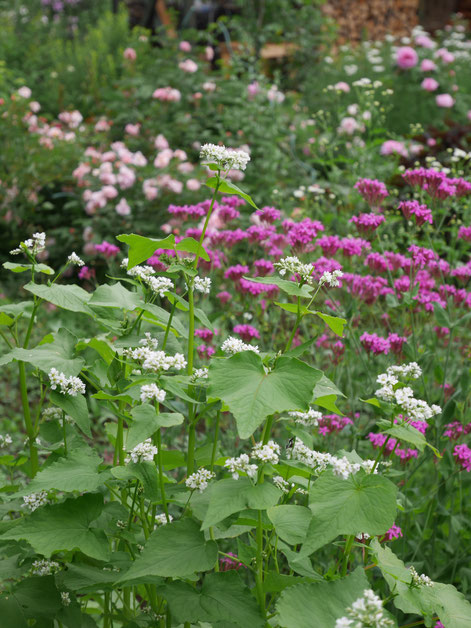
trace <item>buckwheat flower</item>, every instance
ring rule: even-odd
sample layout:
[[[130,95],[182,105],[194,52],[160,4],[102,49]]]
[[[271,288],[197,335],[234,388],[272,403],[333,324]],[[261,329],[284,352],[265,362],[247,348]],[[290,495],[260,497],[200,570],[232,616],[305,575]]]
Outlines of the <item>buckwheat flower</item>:
[[[139,341],[139,344],[149,348],[152,349],[156,349],[158,345],[158,339],[153,337],[152,336],[150,332],[145,332],[145,337]]]
[[[209,481],[215,477],[214,473],[203,467],[196,472],[190,475],[185,481],[186,487],[192,490],[197,490],[201,493],[208,487]]]
[[[208,377],[208,367],[204,367],[199,369],[195,369],[191,377],[191,379],[193,382],[199,379],[207,379]]]
[[[23,252],[28,253],[31,255],[35,255],[45,250],[46,236],[45,232],[37,232],[32,235],[32,237],[20,243],[19,247],[10,251],[10,254],[15,255],[19,254]]]
[[[86,390],[84,382],[77,377],[72,376],[67,378],[64,373],[58,371],[54,368],[50,368],[49,377],[52,390],[56,390],[59,386],[59,392],[64,395],[77,396],[77,394],[84,394]]]
[[[6,447],[8,445],[12,444],[12,439],[10,435],[9,434],[5,434],[5,436],[1,435],[0,436],[0,448]]]
[[[264,445],[260,442],[255,445],[252,450],[252,456],[264,462],[275,464],[279,463],[279,459],[281,452],[281,448],[275,441],[271,440],[266,444]]]
[[[345,628],[349,627],[356,628],[386,628],[394,625],[393,621],[384,616],[384,612],[382,600],[370,589],[365,589],[362,597],[357,599],[350,607],[346,609],[347,615],[336,620],[335,628]]]
[[[174,284],[169,278],[165,277],[158,277],[150,276],[145,278],[145,282],[151,289],[154,293],[158,294],[163,298],[166,292],[174,289]]]
[[[255,478],[257,474],[258,468],[256,464],[250,464],[250,457],[246,454],[241,454],[240,456],[226,459],[224,465],[232,474],[233,480],[239,480],[239,473],[246,473],[248,477]]]
[[[130,454],[125,459],[125,463],[127,464],[130,462],[136,463],[144,461],[148,461],[152,462],[155,456],[158,452],[157,447],[153,445],[150,438],[143,441],[145,442],[140,443],[130,451],[128,453]]]
[[[279,488],[282,492],[286,494],[289,493],[289,492],[291,488],[291,484],[281,476],[277,475],[278,476],[273,476],[273,482],[277,488]]]
[[[283,258],[278,261],[274,265],[278,270],[280,276],[283,277],[288,273],[289,274],[299,275],[303,281],[310,281],[314,269],[311,264],[305,264],[300,261],[296,256],[292,256],[290,257]]]
[[[69,592],[60,592],[62,604],[65,606],[69,606],[71,602],[70,596]]]
[[[67,261],[68,263],[76,266],[81,267],[85,265],[85,262],[74,252],[73,252],[68,256]]]
[[[150,384],[141,386],[140,393],[140,397],[142,402],[150,401],[154,400],[158,402],[163,402],[166,396],[166,392],[158,387],[155,383]]]
[[[155,522],[159,525],[167,525],[165,524],[170,523],[174,520],[172,515],[168,515],[168,519],[167,521],[167,516],[164,514],[159,514],[155,516]]]
[[[47,502],[47,491],[39,491],[41,492],[31,494],[23,497],[23,506],[31,512],[35,511],[38,508],[46,504]]]
[[[433,587],[434,583],[429,577],[424,574],[419,575],[413,566],[410,566],[409,569],[412,577],[411,584],[415,586],[419,586]]]
[[[203,163],[214,163],[219,166],[223,170],[245,170],[248,162],[250,161],[250,156],[246,151],[229,149],[224,146],[221,146],[209,143],[202,146],[200,152],[200,157]]]
[[[54,561],[50,561],[45,559],[38,559],[33,562],[31,571],[32,575],[47,576],[55,573],[60,570],[61,567],[60,564]]]
[[[211,280],[209,277],[203,278],[196,276],[194,279],[194,286],[195,290],[204,294],[209,294],[210,292],[211,284]]]
[[[288,412],[289,416],[295,418],[295,422],[307,427],[316,427],[319,423],[322,418],[322,413],[311,408],[307,412],[293,411]]]
[[[258,346],[254,346],[246,344],[241,340],[233,337],[229,337],[229,338],[225,340],[221,346],[222,351],[229,354],[233,355],[240,352],[247,351],[252,351],[258,354],[259,352]]]
[[[351,463],[346,457],[338,458],[332,455],[330,462],[331,467],[332,465],[332,470],[335,475],[344,479],[348,479],[352,475],[356,474],[360,470],[361,466],[359,463]]]
[[[331,272],[327,271],[323,273],[318,282],[320,286],[326,284],[331,287],[336,287],[340,286],[340,281],[339,283],[338,278],[343,276],[343,272],[339,270],[335,270]]]

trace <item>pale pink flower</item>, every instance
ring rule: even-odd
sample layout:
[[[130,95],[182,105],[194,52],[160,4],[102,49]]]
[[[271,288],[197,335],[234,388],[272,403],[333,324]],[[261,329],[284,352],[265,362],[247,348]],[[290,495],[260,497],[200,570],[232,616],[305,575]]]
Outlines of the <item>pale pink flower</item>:
[[[115,209],[117,214],[121,216],[127,216],[131,214],[131,209],[129,205],[126,200],[126,199],[122,198],[117,205]]]
[[[179,44],[179,49],[182,51],[187,53],[190,52],[192,48],[191,44],[187,41],[181,41]]]
[[[28,99],[31,97],[32,93],[31,89],[30,88],[26,86],[23,86],[19,88],[17,92],[19,96],[23,98]]]
[[[133,48],[129,47],[124,50],[123,55],[124,59],[131,61],[135,61],[137,57],[137,53],[136,52]]]
[[[190,59],[186,59],[178,64],[178,67],[183,71],[187,73],[194,73],[198,70],[198,66],[194,61]]]
[[[203,83],[203,90],[210,92],[214,92],[216,89],[216,85],[214,82],[210,81],[205,81],[207,82]]]
[[[187,189],[191,191],[196,191],[200,189],[201,185],[200,181],[198,179],[192,178],[187,180],[186,185]]]
[[[37,101],[33,101],[29,103],[30,110],[34,113],[40,112],[41,106]]]
[[[140,124],[134,124],[128,123],[125,127],[125,132],[130,135],[133,136],[138,136],[140,132]]]
[[[352,135],[355,131],[359,129],[359,125],[355,118],[351,117],[346,117],[342,119],[338,128],[338,132],[342,134]]]
[[[214,57],[214,50],[211,46],[207,46],[205,49],[205,57],[208,62],[212,61]]]
[[[417,53],[414,49],[409,46],[405,46],[399,48],[396,53],[396,61],[398,66],[402,69],[409,69],[417,65],[418,61],[418,57]]]
[[[437,69],[437,65],[431,60],[429,59],[425,59],[421,62],[420,69],[424,72],[434,71]]]
[[[427,77],[422,81],[421,86],[425,90],[430,92],[434,91],[439,87],[439,83],[434,79],[430,77]]]
[[[153,164],[155,168],[164,168],[168,166],[173,156],[173,151],[168,148],[158,152]]]
[[[342,81],[335,84],[334,87],[337,90],[345,92],[345,93],[349,93],[350,91],[350,86],[345,82]]]
[[[154,143],[154,147],[158,150],[161,151],[169,148],[169,144],[167,140],[163,134],[159,134],[155,139]]]
[[[248,85],[247,90],[248,95],[249,99],[252,99],[259,93],[260,89],[258,81],[254,81]]]
[[[438,94],[436,97],[436,102],[437,106],[445,108],[452,108],[455,103],[455,101],[451,95],[444,93],[446,94]]]

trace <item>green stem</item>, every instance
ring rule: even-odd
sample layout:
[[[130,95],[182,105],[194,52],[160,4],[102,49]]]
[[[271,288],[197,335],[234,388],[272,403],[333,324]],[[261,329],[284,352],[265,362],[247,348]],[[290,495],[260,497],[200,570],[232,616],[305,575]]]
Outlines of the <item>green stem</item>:
[[[24,362],[19,361],[18,363],[20,384],[20,388],[25,425],[29,442],[31,473],[31,477],[35,477],[39,467],[38,454],[35,442],[35,433],[31,417],[26,380],[26,370]]]
[[[194,349],[194,331],[195,327],[194,312],[194,291],[193,282],[190,283],[192,284],[188,286],[189,319],[188,347],[187,373],[190,377],[193,373]]]
[[[163,509],[168,523],[170,522],[166,497],[165,490],[163,474],[162,451],[161,453],[162,446],[161,439],[161,428],[159,428],[156,434],[158,452],[157,456],[158,460],[159,480],[161,495]]]
[[[298,297],[297,300],[297,314],[295,324],[289,338],[284,350],[284,352],[287,352],[290,348],[295,335],[300,323],[302,319],[302,317],[300,313],[300,297]]]
[[[68,453],[67,445],[66,428],[66,422],[65,413],[63,410],[62,415],[62,422],[63,432],[64,446],[65,454],[67,457]]]
[[[390,436],[388,435],[380,450],[376,459],[374,465],[372,469],[371,474],[375,474],[374,473],[378,465],[382,455],[385,449],[386,445],[390,438]]]
[[[214,466],[217,449],[218,439],[219,433],[220,419],[221,411],[219,408],[217,411],[214,438],[211,459],[210,470],[212,473]]]
[[[193,268],[197,270],[198,263],[206,231],[213,209],[217,194],[221,183],[220,178],[220,173],[218,170],[217,176],[217,182],[214,191],[209,210],[206,216],[205,222],[203,228],[199,241],[196,255]]]
[[[117,461],[120,466],[124,465],[123,437],[123,419],[120,417],[118,417],[118,426],[116,440],[115,453],[115,457]]]
[[[348,535],[346,540],[343,559],[341,569],[341,575],[344,576],[346,575],[351,552],[355,537],[354,535]]]
[[[194,470],[195,445],[196,443],[196,423],[192,422],[189,427],[188,440],[187,465],[187,474],[188,476],[192,474]]]
[[[140,517],[144,533],[144,534],[146,541],[149,537],[149,529],[147,517],[145,511],[145,506],[144,499],[142,495],[141,494],[139,498],[140,512]]]
[[[162,346],[162,351],[165,351],[165,349],[167,342],[172,321],[176,307],[177,300],[175,299],[174,299],[166,328]]]
[[[256,589],[259,606],[264,617],[265,615],[265,595],[263,587],[263,538],[262,515],[261,511],[258,511],[258,519],[256,535],[257,546],[256,563]]]

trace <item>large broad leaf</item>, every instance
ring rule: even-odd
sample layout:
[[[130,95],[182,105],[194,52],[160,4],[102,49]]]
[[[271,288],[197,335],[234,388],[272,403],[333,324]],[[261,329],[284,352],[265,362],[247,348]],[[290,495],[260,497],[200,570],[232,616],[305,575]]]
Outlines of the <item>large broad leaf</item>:
[[[189,519],[183,519],[163,526],[154,531],[146,542],[143,552],[137,558],[129,570],[120,578],[119,582],[129,581],[138,578],[149,576],[178,577],[188,577],[196,573],[209,570],[213,568],[217,559],[218,548],[216,543],[212,541],[205,542],[204,535],[199,529],[198,524]]]
[[[202,526],[203,530],[214,525],[232,514],[246,509],[263,510],[275,505],[281,497],[281,491],[268,481],[254,486],[249,478],[240,478],[239,480],[229,479],[224,479],[213,483],[209,490],[209,505]]]
[[[143,495],[152,502],[156,502],[159,501],[161,496],[159,487],[157,469],[154,463],[150,461],[142,461],[135,463],[129,463],[124,466],[117,466],[112,468],[111,472],[114,477],[120,480],[126,480],[138,479],[143,488]]]
[[[310,509],[303,506],[295,505],[279,505],[268,509],[267,514],[270,520],[274,524],[276,534],[283,540],[292,545],[303,543],[305,539],[312,517]]]
[[[26,362],[46,373],[53,367],[62,372],[67,376],[75,376],[79,374],[84,364],[84,360],[74,357],[74,347],[77,340],[72,334],[65,329],[61,328],[54,336],[53,342],[42,344],[32,349],[16,348],[1,357],[0,358],[0,366],[8,363],[14,360]]]
[[[0,539],[26,540],[37,553],[49,557],[56,552],[78,550],[90,557],[99,560],[107,560],[109,556],[109,547],[105,534],[102,530],[92,528],[90,524],[99,517],[103,508],[103,497],[98,494],[87,494],[75,499],[70,498],[61,503],[42,507],[36,510],[28,516],[20,520],[17,524],[1,535]]]
[[[137,293],[126,289],[119,282],[112,285],[105,284],[98,287],[93,293],[89,301],[89,306],[117,308],[132,311],[141,303],[141,299]]]
[[[313,392],[312,402],[319,406],[337,414],[344,414],[336,407],[336,402],[337,396],[345,396],[330,379],[323,374],[318,382],[317,382]]]
[[[336,620],[346,615],[346,610],[357,599],[363,596],[364,590],[370,588],[369,584],[363,569],[359,567],[351,574],[344,578],[330,582],[326,582],[311,584],[301,584],[289,587],[282,592],[276,606],[279,625],[283,628],[335,628]]]
[[[78,394],[74,396],[63,394],[56,390],[51,392],[50,397],[51,402],[63,410],[66,414],[72,418],[77,425],[87,436],[91,436],[90,421],[87,403],[84,395]]]
[[[320,317],[328,326],[335,334],[341,337],[343,336],[344,327],[347,323],[346,319],[329,315],[318,311],[312,312]]]
[[[98,473],[98,468],[102,461],[96,452],[89,448],[82,448],[71,452],[67,457],[59,459],[43,469],[30,483],[26,488],[21,491],[18,495],[25,495],[43,490],[49,490],[54,489],[67,492],[75,491],[92,492],[102,485],[107,478],[108,473]]]
[[[383,433],[411,444],[422,452],[427,445],[434,451],[436,455],[440,456],[440,455],[436,448],[429,444],[423,434],[412,425],[405,422],[400,424],[395,424],[391,427],[391,422],[387,420],[382,420],[377,423]]]
[[[166,427],[170,427],[182,424],[184,419],[183,415],[179,413],[163,413],[157,414],[155,408],[149,404],[145,404],[136,407],[132,410],[131,414],[133,422],[127,434],[126,446],[128,450],[133,448],[138,444],[144,441],[155,433],[159,428]]]
[[[330,471],[326,471],[315,482],[310,491],[310,506],[313,516],[303,548],[303,554],[309,554],[336,538],[339,534],[348,535],[357,535],[361,533],[367,533],[371,536],[383,534],[393,525],[396,512],[396,498],[397,488],[391,481],[379,475],[369,475],[361,471],[347,479],[337,477]]]
[[[0,615],[3,628],[28,628],[29,625],[23,610],[18,601],[10,595],[6,595],[0,598]]]
[[[173,617],[178,623],[191,622],[207,622],[212,625],[236,625],[242,628],[263,628],[265,621],[261,615],[256,601],[251,592],[243,582],[238,573],[233,571],[210,573],[205,578],[200,592],[185,582],[173,582],[166,585],[163,589],[159,589],[159,593],[167,600]]]
[[[307,284],[300,286],[296,282],[279,278],[275,276],[270,276],[266,277],[259,277],[255,278],[249,277],[243,277],[247,280],[256,283],[268,285],[277,285],[282,291],[291,296],[303,297],[304,298],[310,298],[313,288]],[[301,313],[306,312],[305,308],[301,309]],[[277,305],[282,306],[279,302]]]
[[[37,284],[30,282],[24,286],[25,289],[35,295],[59,307],[73,312],[90,314],[91,312],[87,306],[89,300],[91,295],[80,287],[75,285],[64,285],[54,284],[50,286],[42,284]]]
[[[256,209],[258,209],[250,196],[242,191],[241,189],[230,181],[226,180],[222,181],[215,177],[210,177],[206,182],[207,186],[214,190],[218,184],[218,191],[223,194],[237,195],[241,197],[247,201],[250,205]]]
[[[471,605],[467,599],[452,585],[439,583],[435,583],[431,591],[436,599],[435,612],[444,626],[456,628],[468,628],[471,624]]]
[[[194,239],[189,237],[182,240],[176,244],[174,235],[172,234],[163,239],[150,238],[134,234],[121,234],[116,239],[128,245],[129,249],[128,254],[128,270],[151,257],[157,249],[162,249],[193,253],[196,254],[198,247],[198,242]],[[210,262],[209,255],[201,245],[200,250],[200,257]]]
[[[212,360],[209,370],[209,386],[208,395],[222,399],[227,405],[235,417],[240,438],[248,438],[268,415],[291,410],[307,410],[316,384],[322,376],[322,372],[295,358],[282,357],[277,360],[273,369],[269,371],[265,369],[260,356],[251,351],[246,351],[225,359]]]
[[[22,263],[18,263],[6,262],[2,266],[6,269],[16,273],[20,273],[32,270],[33,266],[32,264]],[[51,267],[45,264],[35,264],[34,267],[35,272],[40,272],[48,275],[52,275],[56,272]]]
[[[38,576],[27,578],[19,583],[13,588],[12,595],[22,609],[25,616],[30,619],[47,618],[51,620],[55,617],[56,613],[62,608],[62,603],[60,595],[55,585],[53,576]]]

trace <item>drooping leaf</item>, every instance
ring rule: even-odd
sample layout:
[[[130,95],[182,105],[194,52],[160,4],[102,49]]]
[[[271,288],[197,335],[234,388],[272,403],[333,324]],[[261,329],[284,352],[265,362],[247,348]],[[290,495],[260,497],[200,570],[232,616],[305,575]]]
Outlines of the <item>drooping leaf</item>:
[[[42,284],[37,284],[30,282],[24,286],[24,289],[49,302],[63,309],[79,313],[92,314],[87,305],[91,295],[80,287],[75,285],[67,285],[53,284],[49,286]]]
[[[260,510],[264,510],[273,506],[277,503],[281,496],[281,492],[272,484],[268,482],[264,482],[254,486],[249,478],[241,478],[238,480],[227,478],[213,483],[209,489],[209,505],[202,526],[203,530],[212,526],[234,513],[247,509]]]
[[[300,286],[295,282],[274,276],[270,276],[266,277],[243,277],[247,280],[256,283],[268,285],[277,285],[282,291],[291,296],[295,296],[305,298],[310,298],[313,288],[307,284]]]
[[[322,319],[333,332],[337,335],[341,337],[343,336],[344,327],[347,323],[346,319],[330,315],[317,311],[316,310],[315,314]]]
[[[330,582],[324,582],[312,584],[299,584],[285,589],[281,594],[276,606],[279,624],[284,628],[312,628],[316,626],[324,628],[335,628],[336,620],[347,614],[346,609],[351,606],[354,601],[363,596],[364,590],[370,588],[369,584],[363,569],[359,567],[351,574],[344,578]]]
[[[336,476],[330,471],[326,471],[315,481],[310,492],[310,508],[313,515],[303,547],[303,553],[310,554],[319,548],[335,539],[339,534],[348,535],[355,535],[366,532],[372,536],[383,534],[393,525],[396,512],[396,499],[397,487],[389,480],[379,475],[366,474],[362,471],[345,479]]]
[[[36,620],[43,618],[53,619],[58,611],[62,608],[62,604],[60,595],[55,585],[53,576],[34,576],[25,579],[18,583],[12,591],[12,595],[16,600],[27,618]]]
[[[48,557],[56,552],[78,550],[90,557],[99,560],[107,560],[109,556],[108,540],[102,530],[91,527],[92,522],[98,518],[103,508],[103,497],[98,494],[91,493],[75,498],[70,498],[61,503],[51,505],[47,505],[36,510],[1,535],[0,539],[26,540],[36,552]]]
[[[253,208],[258,209],[250,196],[242,191],[238,186],[227,180],[223,181],[219,181],[219,191],[223,194],[237,195],[241,197],[249,203]],[[211,188],[215,190],[217,183],[218,179],[216,177],[212,177],[206,180],[206,185]]]
[[[126,446],[128,450],[134,448],[137,444],[142,442],[154,434],[160,427],[170,427],[182,424],[184,419],[183,415],[179,413],[161,413],[157,414],[154,407],[149,404],[143,404],[133,409],[131,413],[133,421],[127,435]]]
[[[4,269],[10,270],[15,273],[21,273],[30,270],[32,270],[33,266],[32,264],[24,263],[20,263],[4,262],[3,265]],[[49,266],[45,264],[39,263],[41,264],[35,264],[34,267],[35,272],[40,272],[49,275],[53,275],[55,271]]]
[[[248,438],[269,415],[290,410],[307,410],[316,384],[321,378],[322,373],[295,358],[280,357],[272,370],[267,371],[262,362],[260,356],[251,351],[246,351],[225,359],[216,359],[211,362],[209,370],[209,384],[208,395],[223,400],[235,417],[239,434],[243,438]]]
[[[81,448],[70,452],[68,456],[60,459],[52,463],[37,474],[27,487],[18,493],[18,495],[25,495],[43,490],[49,490],[54,489],[67,492],[75,491],[92,492],[104,483],[108,475],[107,473],[99,473],[98,468],[102,461],[96,452],[89,448]]]
[[[57,390],[51,391],[50,398],[51,402],[63,410],[67,415],[71,417],[84,434],[91,437],[91,423],[89,415],[87,403],[84,395],[78,394],[75,396],[71,396],[67,394],[63,394]]]
[[[162,594],[168,602],[172,615],[179,623],[190,622],[207,622],[212,625],[233,625],[242,628],[263,628],[265,622],[261,614],[255,599],[236,571],[228,571],[208,574],[205,578],[200,592],[196,590],[188,584],[180,581],[169,583],[162,589]]]
[[[115,237],[117,240],[128,245],[128,270],[153,256],[154,252],[158,249],[163,249],[174,250],[175,244],[175,236],[172,234],[163,239],[159,239],[146,237],[136,234],[122,234]]]
[[[209,570],[213,568],[217,559],[217,544],[212,541],[205,542],[204,534],[199,530],[199,525],[190,519],[183,519],[160,527],[152,533],[146,543],[143,551],[136,559],[129,570],[118,580],[119,583],[147,576],[180,577],[189,577],[196,573]]]
[[[135,463],[129,463],[124,466],[117,466],[112,468],[111,471],[112,475],[118,479],[123,480],[138,479],[143,487],[143,495],[152,502],[156,502],[160,500],[160,494],[156,465],[149,461],[142,461]]]
[[[268,509],[267,514],[270,520],[273,524],[277,535],[286,542],[292,545],[303,543],[305,539],[312,517],[310,509],[303,506],[283,504]]]
[[[2,595],[0,598],[0,615],[3,627],[4,628],[28,628],[28,622],[23,610],[17,600],[12,595]]]
[[[202,245],[200,247],[198,241],[191,237],[186,237],[179,242],[175,244],[175,251],[188,252],[192,253],[196,255],[199,249],[199,257],[203,259],[208,262],[211,260],[207,252]]]
[[[124,309],[130,311],[132,311],[141,304],[141,300],[138,294],[127,289],[120,283],[116,283],[112,285],[107,284],[101,285],[93,292],[88,303],[90,307],[104,307]]]

